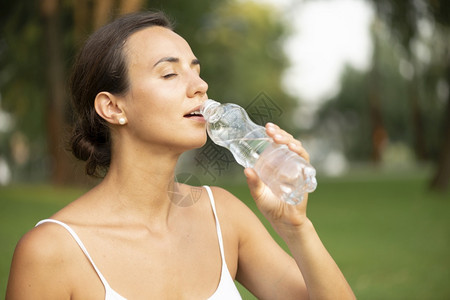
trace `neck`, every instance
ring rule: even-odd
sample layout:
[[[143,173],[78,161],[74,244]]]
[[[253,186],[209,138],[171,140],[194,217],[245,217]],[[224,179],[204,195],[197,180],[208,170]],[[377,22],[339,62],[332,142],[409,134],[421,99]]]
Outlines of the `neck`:
[[[169,151],[159,151],[157,152],[149,150],[143,155],[121,149],[121,151],[116,151],[117,155],[113,157],[108,173],[102,182],[98,187],[107,202],[115,212],[119,213],[122,219],[129,219],[135,222],[148,223],[149,221],[160,225],[167,224],[170,212],[173,207],[171,200],[172,191],[174,187],[174,173],[179,154],[170,153]]]

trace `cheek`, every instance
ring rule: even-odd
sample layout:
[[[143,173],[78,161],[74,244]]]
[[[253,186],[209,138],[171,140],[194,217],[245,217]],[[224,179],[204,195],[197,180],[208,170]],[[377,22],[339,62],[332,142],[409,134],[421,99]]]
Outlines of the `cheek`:
[[[132,91],[130,99],[130,113],[134,115],[139,116],[140,121],[144,121],[150,118],[156,118],[167,115],[170,111],[171,106],[174,105],[170,101],[171,97],[173,99],[167,89],[163,89],[149,85],[147,86],[137,87]]]
[[[156,95],[150,95],[152,96],[136,98],[130,100],[135,102],[130,112],[130,116],[128,117],[130,125],[135,134],[144,137],[160,139],[158,137],[166,135],[174,129],[173,127],[179,124],[179,114],[176,113],[175,104],[169,101],[171,99],[157,98]]]
[[[143,130],[148,134],[155,136],[166,133],[171,130],[182,120],[182,112],[179,107],[179,100],[183,97],[177,93],[179,87],[175,81],[163,82],[149,78],[142,77],[134,81],[130,89],[127,117],[133,128],[133,130],[139,132]]]

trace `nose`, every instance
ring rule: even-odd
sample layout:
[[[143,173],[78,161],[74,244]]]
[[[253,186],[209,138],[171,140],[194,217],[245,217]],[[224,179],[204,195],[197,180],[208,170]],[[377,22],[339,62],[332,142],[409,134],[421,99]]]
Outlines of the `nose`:
[[[198,96],[205,96],[208,89],[208,85],[200,76],[197,72],[193,72],[193,73],[188,91],[188,96],[191,98]]]

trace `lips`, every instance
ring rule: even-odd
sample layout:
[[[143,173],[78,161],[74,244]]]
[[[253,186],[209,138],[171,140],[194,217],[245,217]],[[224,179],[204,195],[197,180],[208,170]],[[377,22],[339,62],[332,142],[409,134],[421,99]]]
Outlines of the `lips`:
[[[186,114],[183,116],[186,118],[199,118],[199,117],[203,118],[203,116],[200,111],[201,106],[200,105],[194,108]]]

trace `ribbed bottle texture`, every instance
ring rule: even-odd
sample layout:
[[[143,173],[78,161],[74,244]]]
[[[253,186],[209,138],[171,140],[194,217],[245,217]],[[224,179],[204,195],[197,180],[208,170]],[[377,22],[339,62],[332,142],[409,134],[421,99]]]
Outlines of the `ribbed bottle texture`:
[[[276,144],[266,133],[265,128],[252,122],[243,108],[235,104],[230,103],[222,104],[216,101],[209,99],[203,104],[201,112],[207,123],[207,132],[213,142],[230,150],[237,162],[244,167],[253,167],[261,179],[271,190],[274,194],[287,203],[294,205],[300,203],[303,199],[304,193],[314,191],[317,185],[315,169],[299,155],[289,150],[287,146]]]

